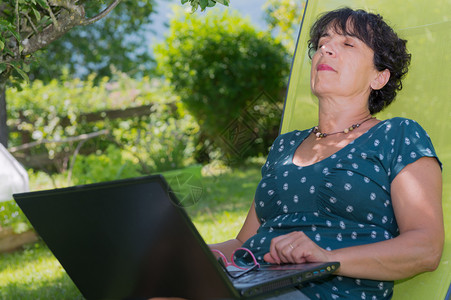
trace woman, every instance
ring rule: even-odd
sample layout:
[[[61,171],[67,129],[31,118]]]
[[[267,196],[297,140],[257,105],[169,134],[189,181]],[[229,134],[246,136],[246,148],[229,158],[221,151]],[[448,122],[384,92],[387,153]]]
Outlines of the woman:
[[[210,246],[228,255],[237,247],[248,247],[261,262],[270,264],[338,261],[342,264],[335,276],[303,287],[301,292],[312,299],[389,299],[393,294],[393,280],[406,278],[425,271],[432,271],[438,266],[444,242],[444,231],[441,201],[441,167],[427,133],[413,120],[398,118],[381,121],[372,116],[392,102],[410,63],[410,55],[406,52],[405,41],[399,38],[380,16],[362,11],[345,8],[323,14],[312,27],[309,44],[312,62],[311,73],[311,88],[319,103],[319,122],[317,127],[307,130],[289,132],[278,137],[271,148],[266,164],[262,168],[262,179],[257,188],[255,198],[243,226],[236,239]]]

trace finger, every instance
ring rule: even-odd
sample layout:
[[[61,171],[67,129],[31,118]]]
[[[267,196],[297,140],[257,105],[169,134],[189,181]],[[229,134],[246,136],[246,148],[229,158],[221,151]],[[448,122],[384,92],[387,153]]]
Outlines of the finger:
[[[290,241],[291,240],[284,240],[283,242],[279,243],[280,244],[276,246],[281,262],[286,263],[291,263],[293,259],[292,256],[292,254],[294,247]]]
[[[274,263],[279,264],[281,263],[281,259],[280,259],[278,251],[276,248],[279,242],[282,240],[284,236],[280,236],[275,238],[274,237],[271,241],[270,246],[270,251],[269,253],[274,262]]]
[[[264,260],[269,263],[273,264],[277,264],[286,263],[287,261],[287,260],[280,251],[275,248],[271,251],[264,255]]]
[[[306,235],[302,232],[292,232],[282,237],[275,246],[279,256],[280,260],[284,263],[302,263],[306,261],[304,254],[306,240],[305,239]]]
[[[294,240],[292,235],[290,234],[283,236],[274,246],[279,258],[282,263],[290,263],[294,262],[292,255],[292,253],[295,247],[294,245],[296,241]]]
[[[274,264],[278,264],[278,262],[276,262],[276,260],[272,257],[271,253],[266,253],[268,254],[265,254],[263,258],[267,263]]]
[[[293,251],[292,253],[293,263],[299,264],[307,262],[307,260],[304,254],[304,249],[303,251],[302,247],[296,247]]]
[[[290,263],[292,258],[291,257],[291,253],[294,247],[293,247],[291,243],[294,242],[289,233],[288,235],[284,235],[277,238],[272,241],[273,251],[271,251],[271,255],[275,258],[277,259],[278,263]]]
[[[320,247],[314,242],[306,235],[302,232],[297,232],[297,245],[292,254],[295,262],[298,263],[311,262],[326,261],[327,258],[324,252],[325,250]]]

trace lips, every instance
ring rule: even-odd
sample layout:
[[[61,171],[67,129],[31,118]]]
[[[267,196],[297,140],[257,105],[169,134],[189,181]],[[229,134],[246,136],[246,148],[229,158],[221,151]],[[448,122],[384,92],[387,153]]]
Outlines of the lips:
[[[335,69],[334,69],[330,66],[326,64],[320,64],[317,66],[317,70],[320,71],[335,71]]]

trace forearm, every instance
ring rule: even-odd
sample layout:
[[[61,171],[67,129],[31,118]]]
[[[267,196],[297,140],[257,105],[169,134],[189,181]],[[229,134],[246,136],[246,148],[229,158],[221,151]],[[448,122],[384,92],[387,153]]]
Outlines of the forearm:
[[[215,249],[220,251],[228,258],[230,258],[234,250],[242,246],[242,244],[244,243],[237,239],[232,239],[221,243],[211,244],[209,244],[210,249]]]
[[[441,234],[431,235],[426,231],[417,230],[407,232],[393,239],[376,243],[340,249],[331,251],[329,257],[331,261],[339,261],[341,265],[338,271],[338,275],[357,278],[379,280],[396,280],[410,277],[419,273],[433,270],[438,266],[443,248],[443,237]]]
[[[209,245],[210,249],[215,249],[221,251],[227,258],[231,258],[231,256],[234,250],[242,246],[244,242],[248,240],[251,236],[255,235],[260,224],[255,211],[254,200],[251,205],[250,209],[243,225],[243,226],[235,239],[232,239],[221,243],[213,244]]]

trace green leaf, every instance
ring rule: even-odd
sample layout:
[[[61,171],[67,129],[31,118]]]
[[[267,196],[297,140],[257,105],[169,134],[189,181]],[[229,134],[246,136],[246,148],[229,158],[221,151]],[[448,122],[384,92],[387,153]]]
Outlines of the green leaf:
[[[4,42],[1,40],[0,41],[0,49],[2,52],[5,46]]]
[[[201,8],[202,11],[206,9],[204,8],[206,8],[208,4],[208,0],[201,0],[199,1]]]
[[[227,0],[215,0],[215,2],[219,3],[226,6],[229,6],[229,2],[231,1]]]
[[[7,27],[11,26],[11,22],[7,21],[3,19],[0,19],[0,25],[6,27]]]
[[[14,53],[7,47],[4,48],[5,53],[13,57],[14,57]]]
[[[11,64],[11,65],[20,76],[29,84],[29,78],[27,74],[22,70],[18,67],[13,64]]]
[[[36,1],[39,5],[45,9],[49,9],[49,7],[46,2],[47,1],[41,0],[36,0]]]
[[[188,2],[190,0],[181,0],[181,3],[182,5]]]
[[[30,65],[26,63],[25,62],[22,66],[23,71],[25,72],[29,72],[30,70]]]
[[[14,30],[10,28],[7,30],[15,37],[17,41],[18,41],[22,40],[20,39],[20,35]]]
[[[40,13],[33,7],[32,10],[34,14],[36,19],[39,21],[40,21],[41,17]]]
[[[5,63],[0,63],[0,73],[1,73],[6,70],[7,66]]]

